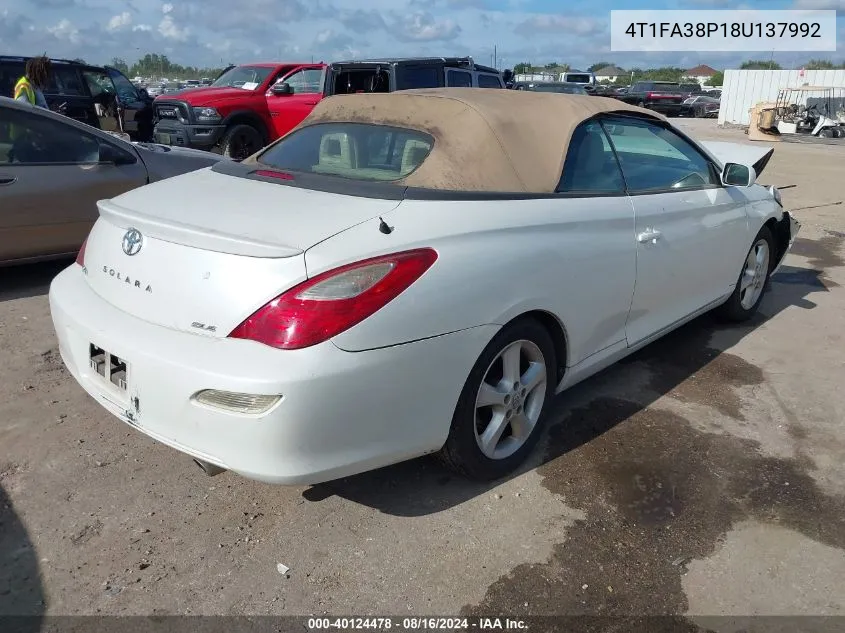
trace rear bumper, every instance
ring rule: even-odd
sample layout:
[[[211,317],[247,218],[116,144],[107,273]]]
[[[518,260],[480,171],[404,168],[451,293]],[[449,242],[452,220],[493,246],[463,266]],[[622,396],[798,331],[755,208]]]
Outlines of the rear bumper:
[[[160,120],[154,127],[153,141],[167,145],[180,146],[209,151],[218,145],[225,132],[225,125],[204,125],[184,124],[178,121],[166,120]]]
[[[682,104],[676,103],[668,103],[660,101],[650,101],[645,103],[645,107],[659,113],[669,116],[676,116],[682,111]]]
[[[74,264],[54,278],[48,298],[62,358],[71,374],[94,399],[116,417],[145,434],[184,453],[253,479],[282,484],[312,484],[373,469],[438,450],[446,440],[458,395],[477,356],[499,327],[484,326],[412,343],[363,352],[345,352],[328,342],[304,350],[281,351],[253,342],[180,332],[140,320],[104,302],[88,285],[82,268]],[[231,413],[197,403],[192,396],[204,389],[283,396],[280,402],[261,416]],[[89,347],[91,343],[127,361],[127,389],[114,387],[89,366]]]

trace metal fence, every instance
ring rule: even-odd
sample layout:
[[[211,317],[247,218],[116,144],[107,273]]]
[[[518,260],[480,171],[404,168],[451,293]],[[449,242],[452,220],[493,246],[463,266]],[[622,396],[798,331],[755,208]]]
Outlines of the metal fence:
[[[750,121],[749,110],[757,103],[764,101],[775,101],[781,89],[799,87],[803,85],[838,87],[845,88],[845,70],[808,70],[804,71],[796,70],[726,70],[725,75],[718,120],[719,124],[727,123],[747,125]],[[811,96],[818,96],[817,92]]]

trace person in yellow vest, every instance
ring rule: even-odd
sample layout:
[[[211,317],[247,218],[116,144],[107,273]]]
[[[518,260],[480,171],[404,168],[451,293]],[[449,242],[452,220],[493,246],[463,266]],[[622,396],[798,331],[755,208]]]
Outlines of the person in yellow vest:
[[[47,86],[52,71],[50,59],[45,56],[38,56],[28,60],[25,67],[25,75],[20,78],[17,82],[14,89],[14,99],[24,101],[36,106],[49,109],[43,91]]]

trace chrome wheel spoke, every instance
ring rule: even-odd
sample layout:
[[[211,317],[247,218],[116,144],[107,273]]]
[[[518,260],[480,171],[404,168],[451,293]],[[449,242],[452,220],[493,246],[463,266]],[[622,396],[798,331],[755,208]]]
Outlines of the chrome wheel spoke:
[[[491,406],[504,406],[509,396],[509,392],[501,390],[496,386],[491,385],[483,381],[478,393],[476,401],[476,408]]]
[[[513,416],[510,422],[512,431],[512,437],[521,441],[527,438],[533,428],[533,424],[524,412]]]
[[[544,364],[537,362],[532,362],[519,380],[529,395],[540,383],[545,383],[546,373]]]
[[[740,287],[742,291],[744,291],[751,287],[755,281],[755,274],[753,270],[746,269],[743,274],[740,283]]]
[[[496,448],[504,431],[509,426],[509,421],[504,411],[500,411],[495,413],[482,434],[479,439],[481,448],[485,455],[492,458],[495,454]]]
[[[521,345],[518,342],[509,346],[502,354],[503,368],[503,376],[504,380],[513,384],[519,381],[520,377]]]

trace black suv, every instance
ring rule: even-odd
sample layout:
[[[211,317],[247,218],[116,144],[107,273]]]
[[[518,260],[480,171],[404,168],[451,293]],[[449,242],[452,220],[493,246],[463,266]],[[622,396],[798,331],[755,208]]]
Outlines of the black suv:
[[[152,99],[144,89],[139,89],[116,68],[93,66],[69,60],[50,58],[53,71],[44,95],[50,109],[61,112],[70,117],[106,131],[122,131],[127,133],[133,141],[151,141],[153,129]],[[14,94],[14,87],[19,78],[24,75],[27,57],[9,56],[0,56],[0,95],[12,98]]]
[[[381,92],[391,92],[399,90],[422,88],[457,87],[506,88],[501,73],[494,68],[475,64],[471,57],[456,57],[452,58],[399,58],[336,62],[329,64],[324,85],[324,95]]]

